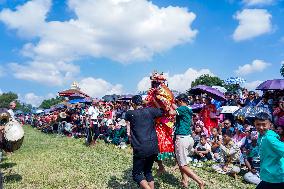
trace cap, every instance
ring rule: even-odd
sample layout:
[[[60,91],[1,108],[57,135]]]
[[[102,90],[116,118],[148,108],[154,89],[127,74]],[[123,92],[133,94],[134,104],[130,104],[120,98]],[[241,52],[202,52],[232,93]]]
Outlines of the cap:
[[[134,103],[136,105],[142,105],[143,102],[142,97],[141,95],[134,95],[131,100],[133,104]]]

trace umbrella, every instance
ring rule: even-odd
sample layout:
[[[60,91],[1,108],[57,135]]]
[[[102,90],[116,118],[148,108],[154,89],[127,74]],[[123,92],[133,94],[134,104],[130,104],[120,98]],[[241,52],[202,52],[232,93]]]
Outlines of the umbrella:
[[[75,99],[67,101],[71,104],[82,103],[90,103],[91,101],[91,99],[85,98],[83,99]]]
[[[284,79],[276,79],[272,80],[268,80],[260,84],[256,89],[257,90],[283,90],[284,88]]]
[[[245,107],[235,111],[233,114],[235,117],[244,118],[254,118],[256,114],[261,113],[259,112],[264,112],[269,114],[270,116],[271,114],[268,108],[263,107],[251,106],[247,106]]]
[[[189,92],[189,93],[196,94],[206,93],[209,97],[210,96],[216,100],[217,100],[221,101],[226,100],[226,99],[223,93],[218,90],[208,86],[203,85],[199,85],[197,86],[192,88]]]
[[[212,88],[216,89],[223,93],[227,92],[226,88],[219,86],[212,86]]]
[[[194,104],[190,106],[190,107],[194,113],[197,113],[201,111],[204,105],[205,104]]]
[[[237,85],[235,84],[240,84],[245,83],[246,80],[240,77],[231,77],[229,78],[224,81],[225,83],[225,84],[229,85],[233,84]]]
[[[129,94],[127,95],[121,95],[120,98],[117,99],[122,101],[125,100],[132,100],[130,99],[134,96]]]
[[[238,106],[222,106],[221,109],[221,113],[226,114],[231,114],[237,111],[239,108]]]

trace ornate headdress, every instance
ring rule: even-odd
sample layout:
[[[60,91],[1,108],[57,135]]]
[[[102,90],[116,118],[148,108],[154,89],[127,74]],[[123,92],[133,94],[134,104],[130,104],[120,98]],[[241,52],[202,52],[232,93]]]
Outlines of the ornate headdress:
[[[155,81],[161,82],[165,82],[167,80],[163,73],[164,72],[160,73],[156,72],[158,71],[154,71],[150,77],[150,80]]]

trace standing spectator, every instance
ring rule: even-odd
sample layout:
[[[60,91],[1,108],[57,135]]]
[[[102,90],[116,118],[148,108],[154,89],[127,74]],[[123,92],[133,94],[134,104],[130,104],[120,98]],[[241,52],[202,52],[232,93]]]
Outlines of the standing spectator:
[[[88,112],[90,126],[87,138],[87,144],[95,145],[96,141],[99,136],[99,126],[98,117],[100,113],[98,107],[98,103],[95,99],[92,103],[92,106],[89,107]]]
[[[206,99],[205,97],[205,105],[201,111],[200,113],[201,117],[201,121],[202,120],[204,124],[206,129],[207,129],[210,133],[212,128],[216,128],[218,125],[218,120],[217,111],[215,105],[211,103],[211,99],[207,97]]]
[[[273,113],[274,117],[274,119],[275,125],[280,126],[284,126],[284,97],[282,97],[279,101],[278,105]]]
[[[249,94],[248,98],[246,99],[244,104],[246,105],[244,106],[255,106],[259,103],[259,99],[256,98],[256,93],[253,91],[251,91],[247,94]]]

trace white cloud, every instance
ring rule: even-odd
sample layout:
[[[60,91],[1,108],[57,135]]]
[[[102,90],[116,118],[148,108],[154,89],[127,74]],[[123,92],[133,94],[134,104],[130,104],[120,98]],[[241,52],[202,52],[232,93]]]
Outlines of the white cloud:
[[[258,87],[263,81],[257,80],[256,81],[248,82],[245,83],[244,86],[246,89],[251,90],[255,90],[257,86]]]
[[[31,92],[29,93],[28,93],[22,96],[23,95],[19,95],[19,98],[21,102],[25,102],[24,103],[33,105],[34,107],[38,107],[42,102],[43,100],[53,98],[57,96],[55,95],[51,93],[50,93],[45,96],[39,96],[32,92]]]
[[[82,91],[89,95],[93,97],[101,97],[108,94],[122,94],[123,90],[123,86],[120,84],[112,84],[100,78],[86,77],[88,78],[83,78],[79,83],[79,85]]]
[[[0,88],[0,95],[3,94],[2,90]]]
[[[276,1],[274,0],[243,0],[242,2],[247,6],[255,6],[270,5],[272,4]]]
[[[18,6],[16,7],[16,11],[13,11],[9,9],[3,9],[0,13],[0,21],[2,21],[11,29],[16,29],[18,30],[18,34],[23,37],[27,37],[38,36],[40,31],[44,28],[46,15],[49,10],[51,5],[51,1],[49,0],[32,0],[34,1],[29,1],[25,4],[22,6]]]
[[[172,76],[171,77],[169,73],[165,73],[165,75],[168,81],[168,85],[170,89],[179,91],[180,92],[184,92],[190,88],[191,86],[192,81],[193,81],[200,76],[204,74],[215,75],[208,69],[206,69],[196,70],[192,68],[189,68],[189,69],[184,72],[186,73],[176,74]],[[150,87],[150,81],[149,77],[145,77],[138,83],[137,87],[137,90],[140,91],[147,91]]]
[[[100,57],[105,57],[122,62],[128,62],[138,60],[148,60],[155,54],[169,49],[177,45],[193,41],[197,34],[197,30],[191,28],[192,23],[196,17],[195,13],[190,12],[184,8],[170,6],[161,8],[149,1],[145,0],[68,0],[68,7],[75,13],[76,18],[65,21],[46,21],[46,16],[51,6],[51,0],[32,0],[23,5],[17,7],[15,11],[7,9],[0,11],[0,21],[4,22],[10,29],[16,29],[21,36],[28,37],[32,36],[40,40],[26,44],[23,49],[23,54],[30,57],[35,61],[71,61],[83,56]]]
[[[79,73],[80,69],[79,67],[74,65],[70,63],[60,62],[52,62],[54,63],[46,62],[41,62],[33,61],[35,62],[30,62],[24,65],[23,65],[16,63],[11,63],[10,62],[9,67],[12,71],[15,78],[26,80],[33,81],[45,84],[45,85],[56,86],[62,85],[73,80],[74,76],[75,76]]]
[[[239,66],[237,70],[235,72],[236,74],[241,75],[245,75],[255,72],[261,72],[267,68],[267,67],[271,65],[270,63],[266,63],[265,61],[261,60],[255,60],[250,64],[246,64],[242,66]]]
[[[271,20],[272,16],[267,10],[263,9],[245,9],[241,12],[237,12],[237,13],[238,14],[234,15],[234,18],[239,21],[239,24],[235,31],[234,30],[233,39],[236,41],[240,41],[249,39],[268,33],[272,31],[272,25]]]

